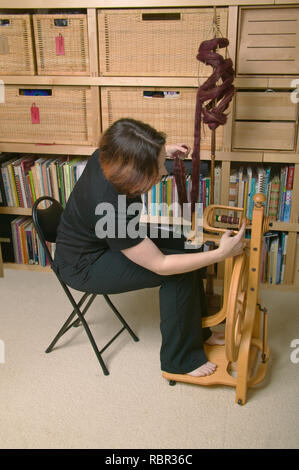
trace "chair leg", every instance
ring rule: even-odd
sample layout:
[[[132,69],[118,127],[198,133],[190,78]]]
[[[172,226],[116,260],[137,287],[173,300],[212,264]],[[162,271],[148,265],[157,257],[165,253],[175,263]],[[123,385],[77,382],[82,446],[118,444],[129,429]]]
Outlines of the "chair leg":
[[[73,319],[76,314],[75,308],[55,337],[45,352],[47,353],[51,352],[57,342],[65,333],[71,327],[70,323]],[[91,295],[89,293],[85,293],[82,297],[78,303],[78,307],[82,307],[81,306],[89,295]]]
[[[109,372],[102,358],[100,351],[99,351],[96,343],[91,332],[87,323],[79,308],[77,308],[76,311],[77,314],[87,334],[91,344],[102,368],[104,375],[109,375]]]
[[[104,297],[106,301],[117,317],[123,325],[124,327],[129,333],[135,342],[139,342],[139,338],[138,338],[130,327],[122,316],[111,301],[107,294],[103,294]]]
[[[82,323],[93,349],[102,368],[104,375],[109,375],[109,372],[101,355],[112,342],[126,329],[129,333],[135,342],[139,341],[139,339],[132,330],[106,294],[103,294],[104,298],[119,320],[122,323],[123,327],[104,347],[100,352],[84,316],[97,294],[85,293],[77,304],[66,286],[61,281],[61,284],[73,307],[73,311],[45,352],[50,353],[58,340],[73,326],[77,326]],[[81,313],[80,308],[89,295],[91,296]],[[79,316],[76,320],[72,322],[75,315]]]

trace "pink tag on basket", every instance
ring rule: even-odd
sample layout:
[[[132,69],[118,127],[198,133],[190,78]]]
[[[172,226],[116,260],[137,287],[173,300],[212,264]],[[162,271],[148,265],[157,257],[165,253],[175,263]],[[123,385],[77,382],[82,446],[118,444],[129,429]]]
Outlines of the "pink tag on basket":
[[[64,38],[60,33],[58,37],[57,35],[55,39],[56,47],[56,55],[65,55],[64,40]]]
[[[31,120],[32,124],[40,124],[40,120],[39,109],[35,104],[34,102],[31,107]]]

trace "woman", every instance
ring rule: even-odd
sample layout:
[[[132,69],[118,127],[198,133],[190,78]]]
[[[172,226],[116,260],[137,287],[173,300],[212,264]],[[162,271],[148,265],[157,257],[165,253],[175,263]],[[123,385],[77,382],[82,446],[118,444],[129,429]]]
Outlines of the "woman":
[[[56,243],[55,263],[63,280],[71,287],[85,292],[112,294],[159,286],[162,342],[160,354],[162,371],[200,376],[212,374],[217,366],[208,361],[203,346],[205,340],[210,344],[223,344],[223,340],[209,329],[201,327],[201,317],[207,313],[201,273],[201,268],[239,254],[243,251],[245,224],[237,235],[232,237],[229,230],[222,237],[218,248],[208,252],[184,252],[183,246],[173,248],[169,239],[167,248],[162,248],[159,240],[150,238],[138,230],[134,210],[142,206],[141,195],[145,193],[166,174],[165,158],[177,150],[186,151],[185,147],[165,145],[165,137],[147,124],[130,119],[120,119],[110,126],[101,137],[99,149],[92,155],[71,194],[61,218]]]

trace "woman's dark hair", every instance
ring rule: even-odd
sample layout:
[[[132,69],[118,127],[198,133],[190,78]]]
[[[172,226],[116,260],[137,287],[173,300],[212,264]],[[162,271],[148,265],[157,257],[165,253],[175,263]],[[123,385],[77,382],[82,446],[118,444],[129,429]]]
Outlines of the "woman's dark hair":
[[[103,133],[99,143],[99,159],[104,174],[106,178],[115,188],[120,194],[124,194],[131,198],[142,194],[148,191],[157,181],[159,173],[158,157],[165,142],[165,135],[159,132],[146,123],[128,118],[124,118],[116,121]]]

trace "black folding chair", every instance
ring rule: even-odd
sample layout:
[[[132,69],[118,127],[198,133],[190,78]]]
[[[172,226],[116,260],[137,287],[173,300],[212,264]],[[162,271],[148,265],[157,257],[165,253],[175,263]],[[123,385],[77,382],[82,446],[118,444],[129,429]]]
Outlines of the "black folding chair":
[[[79,302],[76,302],[65,282],[61,278],[57,269],[54,263],[46,242],[56,242],[57,230],[63,209],[62,205],[52,197],[46,196],[42,196],[35,201],[32,210],[33,223],[42,245],[50,262],[51,267],[59,281],[73,307],[73,311],[45,352],[50,353],[58,340],[72,327],[78,327],[81,322],[85,330],[96,355],[105,375],[110,375],[102,357],[103,353],[124,330],[128,331],[134,341],[140,341],[137,337],[106,294],[102,294],[106,301],[122,324],[123,326],[109,342],[99,351],[96,343],[88,325],[84,317],[88,309],[98,294],[84,293]],[[44,201],[48,201],[52,203],[46,208],[37,208]],[[83,305],[86,301],[85,307],[81,310]],[[74,316],[78,317],[73,322]]]

